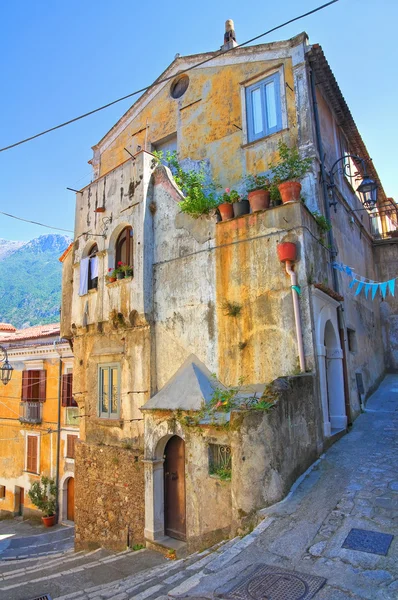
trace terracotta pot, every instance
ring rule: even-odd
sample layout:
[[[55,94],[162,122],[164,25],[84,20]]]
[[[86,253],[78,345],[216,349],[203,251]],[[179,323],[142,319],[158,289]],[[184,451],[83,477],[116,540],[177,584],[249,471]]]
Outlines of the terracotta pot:
[[[56,516],[55,515],[51,515],[53,516],[42,517],[42,521],[45,527],[51,527],[55,525]]]
[[[278,257],[281,262],[287,262],[285,261],[295,262],[297,257],[297,251],[296,244],[291,242],[284,242],[278,244],[277,249]]]
[[[248,197],[252,211],[253,212],[269,208],[270,202],[270,194],[269,190],[259,189],[261,190],[256,190],[248,193]]]
[[[301,184],[295,181],[288,181],[282,183],[278,185],[279,192],[280,192],[283,204],[290,202],[300,202]]]
[[[238,217],[249,213],[250,211],[250,205],[248,199],[244,199],[239,202],[237,202],[233,203],[233,207],[234,217]]]
[[[223,222],[224,221],[234,218],[233,205],[229,203],[223,203],[218,206],[218,208]]]
[[[112,283],[116,281],[116,277],[111,277],[109,275],[107,279],[108,283]]]

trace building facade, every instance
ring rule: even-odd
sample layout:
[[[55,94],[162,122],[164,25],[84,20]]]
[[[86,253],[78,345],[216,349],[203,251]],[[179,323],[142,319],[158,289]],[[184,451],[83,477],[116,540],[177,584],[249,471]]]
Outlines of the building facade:
[[[361,155],[375,180],[378,176],[320,46],[309,44],[305,33],[289,40],[217,53],[178,57],[94,148],[93,160],[94,181],[76,195],[75,245],[64,261],[62,336],[73,341],[75,362],[73,394],[80,408],[80,437],[76,460],[76,547],[103,545],[118,549],[132,542],[167,547],[175,538],[194,550],[250,525],[260,507],[281,499],[297,476],[352,422],[386,370],[385,356],[395,342],[396,306],[386,299],[356,294],[345,274],[332,267],[336,260],[369,280],[378,281],[393,270],[397,255],[396,204],[387,198],[380,183],[377,212],[365,210],[346,171],[361,169],[348,155]],[[205,167],[207,180],[245,193],[245,175],[267,174],[282,141],[299,149],[301,156],[311,158],[311,169],[302,182],[303,201],[280,205],[221,223],[214,215],[195,219],[181,212],[179,203],[184,199],[170,172],[153,157],[153,150],[175,150],[184,169]],[[300,328],[293,314],[293,279],[277,256],[278,243],[292,241],[299,251],[293,270],[299,286]],[[210,406],[216,395],[237,386],[242,408],[209,419],[202,402]],[[329,213],[328,172],[340,157],[347,168],[335,176],[338,211]],[[331,219],[337,258],[319,227],[318,214]],[[107,275],[121,261],[134,269],[129,276],[111,283]],[[253,398],[271,398],[272,410],[251,410]],[[298,369],[299,339],[305,352]],[[223,49],[235,46],[231,38]],[[225,466],[229,477],[219,476]]]
[[[74,462],[75,443],[79,436],[78,410],[72,395],[73,357],[69,343],[59,337],[60,328],[59,323],[17,330],[11,325],[2,323],[0,327],[0,345],[6,349],[13,371],[11,381],[0,389],[0,516],[19,515],[25,518],[40,516],[40,512],[31,503],[27,493],[33,483],[43,475],[53,478],[58,484],[59,520],[74,520]]]

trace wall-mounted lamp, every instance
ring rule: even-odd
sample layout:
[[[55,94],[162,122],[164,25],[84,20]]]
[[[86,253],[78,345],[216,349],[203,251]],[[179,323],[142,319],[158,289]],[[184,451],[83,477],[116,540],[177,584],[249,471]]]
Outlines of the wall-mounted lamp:
[[[334,178],[335,173],[339,171],[344,172],[345,175],[351,179],[354,177],[347,170],[347,163],[342,167],[335,169],[339,162],[344,161],[348,158],[351,158],[355,161],[360,163],[362,167],[363,175],[362,181],[356,190],[359,192],[363,206],[367,209],[371,210],[377,205],[377,196],[378,184],[368,176],[365,160],[353,154],[345,154],[345,155],[336,160],[329,173],[329,181],[328,188],[331,193],[331,201],[329,202],[329,206],[333,206],[336,213],[338,203],[335,194],[335,190],[336,184]]]
[[[0,367],[0,378],[3,384],[6,385],[8,384],[12,377],[13,368],[8,361],[7,351],[4,347],[0,346],[0,363],[4,363],[4,365]]]

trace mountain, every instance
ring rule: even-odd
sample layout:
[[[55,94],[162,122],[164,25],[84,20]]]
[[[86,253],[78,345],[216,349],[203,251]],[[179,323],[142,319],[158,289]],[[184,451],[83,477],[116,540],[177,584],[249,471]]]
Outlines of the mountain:
[[[40,236],[28,242],[18,242],[0,239],[0,322],[9,322],[17,328],[22,328],[59,321],[60,315],[62,265],[58,259],[72,241],[68,236],[53,234]]]

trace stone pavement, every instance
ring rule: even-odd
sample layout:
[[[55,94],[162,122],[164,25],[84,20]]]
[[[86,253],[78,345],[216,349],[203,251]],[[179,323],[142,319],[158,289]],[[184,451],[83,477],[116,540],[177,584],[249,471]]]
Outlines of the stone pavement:
[[[0,599],[5,600],[25,600],[47,592],[56,600],[165,600],[172,598],[248,598],[258,600],[304,600],[312,597],[316,600],[398,600],[398,376],[388,375],[367,404],[366,411],[356,420],[350,433],[338,441],[295,485],[285,501],[261,511],[264,519],[254,531],[245,537],[232,540],[184,560],[171,561],[146,550],[111,556],[101,551],[89,555],[65,554],[42,566],[24,561],[23,574],[16,565],[0,577]],[[386,556],[376,553],[381,547],[365,552],[341,547],[352,528],[395,535]],[[269,572],[273,567],[278,574],[258,577],[253,584],[253,572],[260,567]],[[310,595],[301,593],[297,586],[305,580],[314,587]],[[294,586],[293,578],[282,569],[294,570],[296,574]],[[291,584],[290,593],[283,590],[287,581]],[[247,577],[252,582],[248,588]]]

